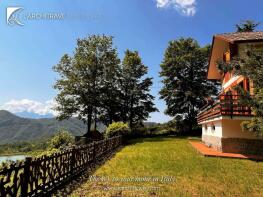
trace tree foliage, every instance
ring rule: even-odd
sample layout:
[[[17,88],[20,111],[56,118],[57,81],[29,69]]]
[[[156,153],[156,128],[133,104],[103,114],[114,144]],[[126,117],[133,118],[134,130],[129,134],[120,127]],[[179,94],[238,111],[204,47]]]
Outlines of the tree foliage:
[[[247,20],[239,24],[236,24],[237,33],[238,32],[253,32],[260,23],[256,23],[255,21],[251,20]]]
[[[235,68],[237,73],[246,77],[252,82],[253,86],[253,95],[250,94],[250,92],[241,92],[243,96],[242,98],[242,102],[247,105],[252,107],[252,109],[255,115],[255,117],[253,117],[251,121],[246,121],[242,124],[244,129],[252,132],[256,134],[256,135],[263,136],[263,49],[258,50],[254,49],[249,49],[246,56],[239,60],[239,66]]]
[[[168,47],[165,53],[164,59],[161,65],[161,69],[160,76],[163,77],[163,86],[160,92],[161,98],[165,100],[167,107],[165,113],[173,117],[177,116],[181,116],[181,118],[187,122],[188,128],[191,130],[196,124],[196,116],[198,111],[205,103],[205,98],[218,93],[217,83],[212,82],[207,80],[206,77],[208,61],[208,58],[210,50],[210,46],[208,46],[201,48],[196,41],[191,38],[181,39],[170,42]]]
[[[74,115],[87,124],[87,133],[90,132],[92,120],[96,120],[96,113],[98,109],[105,105],[105,97],[109,100],[113,100],[111,95],[112,89],[109,85],[109,81],[114,79],[117,68],[118,70],[119,61],[116,49],[112,45],[112,37],[94,35],[84,39],[78,39],[76,49],[73,58],[66,54],[61,58],[60,63],[55,66],[54,69],[60,75],[60,79],[56,81],[55,88],[60,91],[56,98],[58,105],[56,109],[59,113],[58,119],[63,119],[68,118]],[[108,102],[109,106],[112,102]]]
[[[130,130],[130,129],[127,123],[119,122],[114,122],[108,126],[106,131],[106,135],[107,137],[111,137],[120,135],[124,135],[124,136],[128,134],[129,134]]]
[[[59,112],[58,118],[63,119],[75,116],[87,124],[87,137],[91,129],[92,120],[95,124],[95,130],[97,121],[102,121],[107,125],[115,121],[129,122],[131,127],[147,119],[150,112],[156,111],[153,102],[154,97],[150,93],[150,88],[152,84],[152,79],[148,77],[144,77],[147,73],[147,67],[143,64],[138,52],[126,51],[124,59],[121,64],[116,48],[113,47],[112,37],[104,36],[95,35],[82,39],[78,39],[76,48],[73,56],[64,55],[56,66],[54,66],[54,70],[59,74],[59,78],[54,86],[59,92],[56,98],[57,104],[56,110]]]
[[[246,55],[240,57],[236,57],[231,60],[232,61],[226,62],[221,61],[216,64],[221,73],[225,73],[233,71],[237,74],[242,75],[248,78],[252,84],[253,88],[253,93],[246,91],[238,86],[235,89],[241,97],[241,101],[240,102],[244,105],[251,107],[255,115],[256,116],[250,120],[252,121],[246,121],[242,122],[243,130],[252,132],[259,136],[263,136],[263,50],[256,49],[252,47],[248,47]]]
[[[122,71],[120,80],[122,93],[122,110],[121,114],[124,122],[128,121],[131,128],[145,120],[149,117],[149,113],[158,110],[154,106],[153,102],[154,98],[150,93],[150,88],[152,85],[152,78],[144,77],[147,73],[148,68],[143,64],[141,59],[137,51],[133,52],[129,50],[125,51],[125,56],[122,63]]]
[[[73,137],[69,132],[62,130],[58,132],[50,141],[50,148],[53,148],[57,149],[64,146],[68,146],[68,145],[73,143],[74,142],[74,138]]]

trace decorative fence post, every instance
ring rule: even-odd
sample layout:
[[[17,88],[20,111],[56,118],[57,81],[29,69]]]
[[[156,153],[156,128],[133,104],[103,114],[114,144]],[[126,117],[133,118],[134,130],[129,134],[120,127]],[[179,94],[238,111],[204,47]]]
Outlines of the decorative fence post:
[[[71,165],[70,163],[71,169],[71,175],[74,175],[74,169],[76,161],[76,150],[75,146],[73,146],[72,150],[71,161]]]
[[[107,138],[106,140],[106,141],[105,147],[106,146],[105,150],[106,148],[105,153],[107,153],[111,151],[108,149],[109,145],[107,144],[109,144],[109,140]]]
[[[97,162],[96,161],[96,142],[94,140],[93,145],[93,163]]]
[[[30,177],[30,168],[32,161],[32,157],[26,157],[25,161],[24,172],[24,173],[21,186],[21,197],[27,197],[28,195],[28,188]]]
[[[0,197],[11,196],[27,197],[34,196],[39,194],[43,194],[48,193],[55,189],[60,184],[66,183],[69,179],[76,175],[79,175],[81,171],[94,165],[95,165],[97,160],[101,160],[105,158],[106,153],[110,153],[116,149],[121,143],[121,136],[115,137],[100,141],[95,141],[85,146],[73,146],[72,149],[57,153],[55,153],[49,156],[44,156],[36,159],[32,159],[32,157],[26,157],[25,161],[15,164],[9,166],[0,170]]]

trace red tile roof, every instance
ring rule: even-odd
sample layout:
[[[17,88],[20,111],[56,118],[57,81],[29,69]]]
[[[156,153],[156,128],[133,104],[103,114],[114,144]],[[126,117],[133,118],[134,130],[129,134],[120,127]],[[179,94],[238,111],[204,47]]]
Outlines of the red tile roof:
[[[230,33],[216,34],[215,36],[216,38],[220,38],[228,42],[245,41],[257,40],[255,41],[263,40],[263,31],[259,32],[242,32]]]

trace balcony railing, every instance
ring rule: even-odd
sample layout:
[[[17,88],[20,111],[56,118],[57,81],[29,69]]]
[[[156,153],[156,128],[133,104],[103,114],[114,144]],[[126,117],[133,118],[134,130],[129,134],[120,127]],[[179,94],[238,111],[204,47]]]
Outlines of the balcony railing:
[[[198,123],[224,115],[229,116],[232,118],[234,116],[252,116],[251,107],[245,105],[240,102],[240,95],[220,95],[218,100],[212,103],[206,105],[202,108],[201,109],[197,117],[197,119]]]

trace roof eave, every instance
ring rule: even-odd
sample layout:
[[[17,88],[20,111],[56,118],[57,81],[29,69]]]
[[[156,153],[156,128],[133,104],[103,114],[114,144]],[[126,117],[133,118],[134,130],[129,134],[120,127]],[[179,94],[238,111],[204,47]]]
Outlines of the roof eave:
[[[210,53],[209,61],[207,67],[208,67],[207,70],[207,74],[206,78],[208,79],[208,75],[211,62],[211,59],[214,45],[215,36],[213,36],[212,43],[212,45]]]

